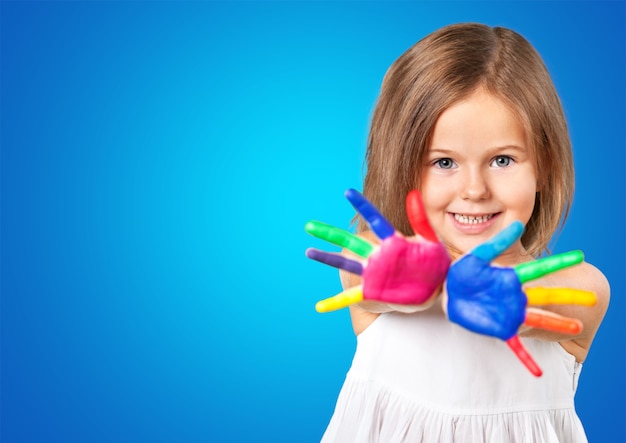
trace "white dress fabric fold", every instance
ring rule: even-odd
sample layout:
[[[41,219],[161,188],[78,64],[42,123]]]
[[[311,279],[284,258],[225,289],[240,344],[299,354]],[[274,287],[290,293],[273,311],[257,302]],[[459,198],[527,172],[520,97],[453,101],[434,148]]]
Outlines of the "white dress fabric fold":
[[[389,443],[401,442],[518,443],[577,443],[588,442],[574,407],[574,398],[581,367],[558,343],[522,338],[523,343],[544,372],[539,378],[532,375],[503,341],[470,332],[448,321],[439,306],[426,311],[413,314],[389,313],[380,315],[357,339],[357,349],[339,396],[333,416],[322,439],[324,443],[374,442]]]

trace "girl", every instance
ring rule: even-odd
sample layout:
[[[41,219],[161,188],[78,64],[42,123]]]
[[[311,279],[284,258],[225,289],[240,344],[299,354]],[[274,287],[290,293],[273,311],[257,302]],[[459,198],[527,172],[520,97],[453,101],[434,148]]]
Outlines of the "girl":
[[[364,194],[405,237],[413,235],[405,209],[405,196],[413,189],[420,189],[426,214],[453,262],[519,219],[526,227],[523,236],[495,260],[499,266],[511,267],[533,260],[547,250],[549,240],[567,216],[573,195],[573,169],[571,148],[563,110],[550,77],[539,55],[525,39],[509,29],[473,24],[459,24],[442,28],[417,43],[392,64],[384,79],[373,116],[368,144]],[[608,306],[609,286],[603,274],[591,265],[583,263],[524,285],[580,288],[596,293],[597,303],[592,307],[569,306],[549,307],[555,316],[575,317],[583,323],[582,333],[572,336],[524,326],[517,332],[544,370],[542,378],[533,377],[500,340],[471,332],[449,321],[441,304],[409,307],[367,300],[349,307],[358,347],[323,442],[582,442],[587,441],[573,402],[581,367]],[[344,289],[361,284],[360,277],[342,271],[341,276]],[[358,227],[361,236],[376,243],[376,238],[361,218]]]

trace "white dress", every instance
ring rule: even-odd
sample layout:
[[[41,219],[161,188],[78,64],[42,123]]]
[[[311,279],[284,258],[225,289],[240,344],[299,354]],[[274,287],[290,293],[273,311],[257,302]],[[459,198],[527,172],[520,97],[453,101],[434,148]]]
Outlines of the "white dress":
[[[574,396],[581,367],[558,343],[522,338],[523,343],[543,371],[543,375],[538,378],[532,375],[503,341],[470,332],[448,321],[438,303],[428,310],[414,314],[388,313],[380,315],[357,339],[357,348],[352,364],[338,398],[334,414],[322,439],[324,443],[375,442],[387,443],[404,442],[474,442],[575,443],[587,441],[584,430],[574,408]]]

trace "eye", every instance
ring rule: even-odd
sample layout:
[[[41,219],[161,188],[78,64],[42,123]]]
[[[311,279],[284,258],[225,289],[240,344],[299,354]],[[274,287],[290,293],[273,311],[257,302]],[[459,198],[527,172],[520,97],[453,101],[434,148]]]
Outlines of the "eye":
[[[454,168],[455,164],[453,160],[449,158],[442,158],[435,161],[433,164],[442,169],[449,169]]]
[[[498,167],[505,167],[509,166],[512,161],[513,161],[511,157],[507,156],[497,156],[492,162],[491,166]]]

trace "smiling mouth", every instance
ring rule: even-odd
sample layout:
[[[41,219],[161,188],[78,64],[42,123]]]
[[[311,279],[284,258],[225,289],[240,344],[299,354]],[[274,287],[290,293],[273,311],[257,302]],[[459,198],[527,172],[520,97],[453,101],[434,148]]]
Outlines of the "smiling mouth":
[[[497,214],[490,214],[478,216],[460,214],[454,213],[454,217],[456,221],[462,224],[477,224],[484,223],[492,218]]]

